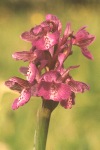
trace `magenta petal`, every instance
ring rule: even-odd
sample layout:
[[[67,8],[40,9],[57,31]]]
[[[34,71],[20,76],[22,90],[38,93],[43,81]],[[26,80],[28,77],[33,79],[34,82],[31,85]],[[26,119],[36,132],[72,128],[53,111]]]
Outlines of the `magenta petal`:
[[[66,109],[71,109],[72,107],[72,99],[70,98],[66,100],[63,100],[60,102],[61,106],[62,106]]]
[[[56,85],[52,85],[50,91],[50,99],[54,100],[55,101],[60,101],[66,99],[68,99],[70,96],[71,92],[70,88],[67,84],[61,83],[57,83]]]
[[[68,76],[69,72],[70,71],[79,67],[79,65],[75,66],[71,66],[67,69],[62,72],[62,79],[65,79],[63,80],[67,79],[66,81],[67,83],[67,80],[69,80]]]
[[[47,65],[48,61],[49,60],[41,60],[41,64],[40,65],[39,70],[41,70]]]
[[[27,75],[28,67],[20,67],[19,71],[23,74],[26,75]]]
[[[5,82],[5,85],[12,90],[14,90],[20,92],[21,92],[23,88],[21,87],[23,86],[21,86],[17,83],[9,80]]]
[[[43,81],[41,81],[41,82],[38,86],[38,96],[40,96],[44,98],[45,99],[49,100],[50,99],[50,95],[49,91],[50,87],[51,84],[47,82]]]
[[[67,100],[63,100],[60,102],[61,106],[65,108],[66,109],[71,109],[72,107],[72,100],[70,98]]]
[[[92,35],[88,33],[85,29],[87,27],[81,27],[83,28],[79,29],[80,30],[76,33],[75,38],[73,41],[73,44],[75,44],[81,47],[85,47],[90,45],[95,39],[95,36]]]
[[[44,74],[43,75],[41,79],[45,81],[46,82],[59,82],[56,80],[60,77],[60,73],[56,71],[52,71],[54,70],[50,71],[49,71]]]
[[[52,48],[49,48],[49,51],[52,58],[54,54],[54,47],[50,47]]]
[[[70,83],[67,84],[69,84],[72,91],[76,93],[80,92],[81,93],[85,92],[85,91],[90,89],[88,85],[82,82],[72,80],[68,82]]]
[[[82,54],[87,58],[93,60],[93,57],[89,50],[85,47],[83,48],[81,48]]]
[[[37,35],[41,33],[42,31],[42,27],[39,25],[36,26],[30,30],[30,33],[36,36]]]
[[[16,52],[13,54],[12,55],[13,58],[17,60],[30,61],[35,60],[37,56],[36,55],[35,53],[26,51],[21,51],[23,52]]]
[[[36,66],[34,65],[36,64],[31,63],[30,62],[29,67],[27,74],[27,79],[31,84],[33,82],[36,76],[37,70]]]
[[[49,21],[56,20],[57,18],[57,17],[51,14],[47,14],[46,16],[46,20]]]
[[[49,33],[45,36],[36,41],[36,48],[39,50],[47,50],[56,44],[57,44],[59,37],[59,32],[54,32],[56,33]]]
[[[25,87],[29,88],[30,86],[28,82],[28,81],[25,80],[18,77],[14,77],[10,78],[7,82],[6,80],[5,85],[9,87],[11,90],[15,90],[19,92],[21,92],[24,87]]]
[[[56,28],[56,31],[57,29],[60,33],[62,29],[62,25],[60,21],[55,15],[49,14],[46,16],[46,21],[49,22],[53,22],[53,23]]]
[[[41,26],[45,34],[46,33],[50,31],[50,25],[45,21],[41,23]]]
[[[67,69],[66,70],[67,74],[68,73],[72,70],[77,68],[81,65],[77,65],[75,66],[71,66]]]
[[[39,86],[38,92],[38,96],[41,96],[45,99],[49,100],[50,99],[55,101],[59,101],[69,98],[70,94],[71,94],[70,87],[67,85],[62,83],[61,85],[61,83],[47,82],[42,81]]]
[[[38,84],[37,83],[35,84],[31,87],[31,96],[37,96],[38,94]]]
[[[73,107],[71,106],[75,104],[75,94],[73,92],[70,97],[68,99],[64,100],[63,100],[60,102],[61,106],[65,108],[66,109],[71,109]]]
[[[38,50],[47,50],[45,47],[45,40],[43,36],[42,38],[32,43],[34,45],[35,45]]]
[[[22,106],[29,101],[30,97],[31,97],[31,93],[30,90],[24,89],[23,89],[19,98],[15,100],[12,106],[12,109],[16,109],[21,106]]]
[[[66,54],[62,53],[61,52],[58,56],[59,66],[60,68],[62,66],[64,61],[66,57]]]
[[[21,38],[26,41],[29,41],[30,42],[34,40],[34,35],[33,35],[29,32],[25,31],[27,32],[25,32],[21,34]]]
[[[15,99],[12,105],[12,108],[13,110],[18,109],[18,104],[17,106],[18,100],[18,99],[19,98]]]
[[[16,83],[20,86],[24,88],[25,87],[30,87],[29,82],[25,80],[18,77],[13,77],[8,80],[14,83]]]
[[[71,34],[71,24],[69,22],[66,26],[66,28],[64,32],[64,36],[67,37]]]

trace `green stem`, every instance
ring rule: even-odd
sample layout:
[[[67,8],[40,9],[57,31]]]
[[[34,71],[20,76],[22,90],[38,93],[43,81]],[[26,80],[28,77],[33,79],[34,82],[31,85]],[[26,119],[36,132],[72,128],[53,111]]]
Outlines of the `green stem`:
[[[34,146],[33,150],[45,150],[46,146],[47,137],[49,125],[51,114],[51,112],[55,109],[58,104],[58,102],[56,102],[49,100],[43,100],[42,105],[42,107],[38,110],[37,117],[37,127],[35,132],[34,141]]]

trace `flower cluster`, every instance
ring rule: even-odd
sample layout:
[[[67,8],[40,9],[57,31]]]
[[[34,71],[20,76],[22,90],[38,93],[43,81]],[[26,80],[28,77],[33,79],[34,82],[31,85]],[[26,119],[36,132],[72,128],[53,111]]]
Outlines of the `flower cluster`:
[[[22,67],[19,69],[22,74],[27,78],[23,79],[22,79],[18,77],[13,77],[11,78],[7,81],[4,83],[12,90],[17,90],[20,94],[19,98],[16,98],[12,106],[13,109],[16,109],[21,106],[28,102],[30,100],[31,96],[36,96],[41,97],[45,100],[48,101],[50,100],[58,102],[65,108],[71,108],[75,103],[75,94],[79,92],[83,93],[85,90],[89,90],[89,86],[83,82],[75,81],[69,73],[71,70],[75,69],[80,66],[70,66],[68,69],[64,68],[64,62],[72,53],[72,46],[75,45],[79,47],[81,51],[84,56],[90,59],[94,59],[92,55],[87,48],[90,44],[94,41],[95,37],[87,32],[85,28],[87,27],[84,27],[80,28],[76,34],[71,30],[71,26],[70,23],[67,24],[63,36],[61,36],[62,25],[60,21],[56,16],[49,14],[46,16],[46,20],[41,23],[41,24],[36,26],[29,31],[23,33],[21,36],[22,39],[31,43],[32,47],[29,51],[15,52],[12,56],[14,59],[19,60],[28,61],[30,66],[26,67]]]

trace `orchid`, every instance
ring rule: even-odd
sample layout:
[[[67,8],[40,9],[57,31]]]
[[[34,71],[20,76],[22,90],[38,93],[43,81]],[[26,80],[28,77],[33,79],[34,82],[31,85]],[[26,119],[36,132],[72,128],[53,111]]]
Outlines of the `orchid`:
[[[67,23],[65,30],[63,35],[61,37],[62,25],[59,19],[55,16],[51,14],[47,14],[45,22],[44,20],[40,25],[37,25],[28,31],[22,33],[21,38],[26,41],[31,43],[31,47],[29,51],[26,51],[16,52],[11,56],[16,60],[21,60],[30,62],[28,67],[22,67],[18,70],[25,76],[25,80],[18,77],[13,77],[6,81],[5,84],[7,86],[12,90],[15,90],[20,93],[20,94],[19,98],[16,98],[12,106],[12,109],[17,109],[27,103],[33,95],[34,96],[41,97],[43,101],[44,106],[50,109],[51,105],[52,105],[51,111],[53,109],[59,104],[66,109],[70,109],[75,103],[76,92],[77,93],[82,93],[90,89],[88,85],[84,83],[79,81],[75,81],[71,75],[70,76],[70,71],[74,69],[76,69],[80,66],[69,66],[69,68],[65,68],[64,63],[67,59],[68,57],[72,55],[74,47],[74,45],[80,47],[82,53],[85,57],[89,59],[93,59],[93,57],[89,50],[88,51],[88,46],[95,40],[95,36],[94,36],[90,34],[86,31],[85,27],[80,28],[77,33],[74,33],[71,29],[71,24]]]
[[[75,39],[73,40],[73,44],[74,44],[80,47],[83,55],[88,58],[91,59],[93,59],[93,56],[92,55],[87,48],[87,46],[89,46],[95,39],[95,37],[87,32],[85,29],[87,27],[83,27],[80,29],[79,30],[75,35]]]
[[[62,75],[63,77],[63,73],[59,73],[62,71],[60,70],[64,70],[64,62],[67,58],[69,56],[72,54],[72,45],[76,45],[80,47],[82,52],[87,58],[91,59],[93,58],[91,53],[87,50],[87,46],[91,44],[94,40],[95,38],[94,36],[89,34],[85,29],[87,27],[82,27],[75,35],[71,30],[71,26],[69,22],[66,26],[66,28],[63,36],[61,38],[61,23],[57,17],[53,15],[49,14],[48,14],[45,21],[40,24],[40,25],[36,26],[29,31],[25,32],[21,35],[22,39],[23,39],[32,43],[32,48],[28,51],[16,52],[11,56],[15,59],[18,60],[29,61],[29,68],[30,69],[26,68],[23,69],[26,73],[26,80],[23,82],[30,82],[32,86],[29,86],[29,90],[33,86],[34,87],[37,83],[37,95],[35,96],[40,96],[44,98],[46,100],[51,100],[60,102],[63,100],[68,100],[71,96],[71,86],[65,81],[68,80],[68,79],[69,74],[65,75],[66,77],[61,78]],[[81,82],[77,82],[75,89],[76,87],[76,90],[79,86],[80,88],[79,92],[85,91],[85,89],[88,90],[90,89],[86,87],[89,85],[84,86],[84,90],[81,89],[83,89],[83,85]],[[19,104],[19,102],[18,101],[18,106],[24,105],[27,102],[22,99],[20,100],[25,101]],[[16,82],[14,81],[10,79],[10,81],[13,85]],[[21,96],[25,94],[22,89],[21,94]],[[41,73],[43,69],[45,69],[45,73]],[[8,81],[6,81],[6,85],[9,87]],[[31,92],[27,93],[31,96],[30,97],[34,95],[30,94],[29,93]],[[70,79],[70,82],[74,79],[70,78]],[[18,83],[20,81],[16,81],[17,85]],[[19,70],[22,72],[22,68]],[[46,89],[45,86],[49,88]],[[65,78],[64,80],[63,82],[63,78]],[[38,76],[38,78],[35,77]],[[60,92],[61,96],[59,94]],[[35,84],[33,83],[36,82]],[[26,98],[27,100],[27,95]]]

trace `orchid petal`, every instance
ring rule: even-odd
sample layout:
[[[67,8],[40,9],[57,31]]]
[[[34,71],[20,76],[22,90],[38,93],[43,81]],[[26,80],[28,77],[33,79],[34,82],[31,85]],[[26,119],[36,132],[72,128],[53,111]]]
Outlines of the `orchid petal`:
[[[93,56],[90,52],[86,47],[82,47],[84,48],[81,48],[82,54],[87,58],[93,60]]]
[[[47,50],[56,44],[57,44],[59,37],[59,33],[57,32],[53,33],[49,33],[38,40],[36,42],[36,48],[39,50]]]
[[[17,60],[30,61],[31,61],[35,60],[37,56],[36,55],[35,53],[26,51],[21,51],[23,52],[16,52],[13,54],[12,55],[13,58]]]
[[[30,30],[30,34],[34,35],[34,36],[38,35],[42,32],[42,28],[41,25],[38,25],[36,26]]]
[[[40,61],[40,64],[41,62],[39,69],[40,70],[41,70],[47,65],[48,61],[49,60],[44,60],[46,59]]]
[[[50,99],[55,101],[59,101],[69,98],[69,97],[71,93],[70,88],[67,84],[55,83],[46,82],[42,81],[39,86],[38,92],[38,96],[42,96],[44,99],[48,99],[49,100]]]
[[[31,87],[31,95],[34,96],[38,96],[38,84],[37,83],[35,84]]]
[[[8,80],[9,81],[10,81],[14,83],[18,83],[17,84],[24,88],[25,87],[30,87],[29,82],[25,80],[18,77],[13,77]]]
[[[27,79],[31,84],[33,82],[36,76],[37,70],[36,66],[34,65],[36,64],[31,63],[30,62],[29,67],[27,74]]]
[[[52,71],[54,70],[47,72],[44,74],[43,75],[41,79],[45,81],[46,82],[59,82],[56,80],[60,77],[60,73],[56,71]]]
[[[67,79],[70,71],[79,67],[79,65],[75,65],[77,66],[71,66],[65,70],[66,69],[62,70],[61,76],[62,74],[61,78],[62,80],[67,80],[65,79],[70,80],[68,79]],[[66,82],[67,82],[68,81],[66,81]]]
[[[30,90],[26,89],[23,89],[19,98],[17,100],[16,98],[12,106],[12,109],[16,109],[21,106],[22,106],[29,101],[30,97],[31,97],[31,93]]]
[[[19,71],[23,74],[26,75],[27,75],[28,67],[20,67]]]
[[[14,90],[20,92],[21,92],[23,88],[22,89],[22,85],[21,87],[18,83],[11,81],[10,82],[9,80],[5,82],[5,85],[12,90]]]
[[[68,100],[63,100],[60,102],[61,106],[65,108],[66,109],[71,109],[73,107],[71,106],[75,104],[75,94],[73,92],[70,97],[71,98],[66,99]]]
[[[62,53],[60,53],[58,57],[59,65],[60,68],[62,66],[64,61],[66,57],[66,54]]]
[[[79,30],[76,34],[75,37],[75,39],[73,39],[73,44],[77,45],[81,47],[84,47],[85,45],[85,47],[90,45],[95,39],[95,36],[92,35],[88,33],[85,29],[87,27],[83,27],[80,29]]]
[[[46,16],[46,21],[51,22],[55,23],[54,24],[54,26],[56,29],[56,31],[57,29],[60,33],[62,29],[62,25],[60,21],[55,15],[49,14]]]
[[[75,93],[79,93],[80,92],[81,93],[85,92],[85,91],[90,89],[88,85],[82,82],[71,80],[70,80],[68,84],[70,85],[71,90]]]
[[[22,39],[29,42],[33,41],[35,38],[36,37],[29,32],[27,31],[23,33],[22,32],[21,37]]]
[[[41,27],[43,28],[44,33],[46,33],[50,31],[50,25],[45,21],[41,23]]]
[[[67,23],[66,28],[64,32],[64,37],[68,38],[67,37],[71,34],[71,24],[69,23]]]

